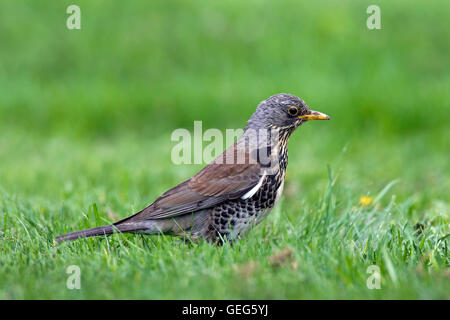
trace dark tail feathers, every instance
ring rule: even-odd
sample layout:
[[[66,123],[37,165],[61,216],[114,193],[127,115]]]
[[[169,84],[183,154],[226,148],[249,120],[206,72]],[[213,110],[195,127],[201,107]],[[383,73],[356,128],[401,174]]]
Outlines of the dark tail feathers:
[[[96,236],[108,235],[112,234],[116,232],[129,232],[138,231],[144,229],[143,224],[139,223],[125,223],[117,225],[107,225],[84,230],[78,231],[73,232],[57,236],[55,241],[59,242],[78,239],[79,238],[91,237]]]

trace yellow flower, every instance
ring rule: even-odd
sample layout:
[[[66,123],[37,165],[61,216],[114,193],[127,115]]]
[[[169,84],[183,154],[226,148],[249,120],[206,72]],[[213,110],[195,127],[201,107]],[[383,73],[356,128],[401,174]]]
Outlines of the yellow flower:
[[[360,205],[364,206],[368,206],[372,203],[373,199],[371,197],[367,196],[361,196],[359,201],[360,203]]]

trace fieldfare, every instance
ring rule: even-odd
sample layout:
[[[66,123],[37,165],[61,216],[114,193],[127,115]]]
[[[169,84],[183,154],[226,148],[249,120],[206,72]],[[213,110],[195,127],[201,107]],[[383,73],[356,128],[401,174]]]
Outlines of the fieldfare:
[[[327,115],[310,109],[302,99],[292,95],[283,93],[275,95],[260,103],[248,122],[243,133],[236,142],[194,176],[164,193],[151,204],[139,212],[113,224],[61,235],[56,238],[57,241],[71,240],[86,237],[109,235],[116,232],[128,233],[165,234],[185,237],[192,240],[203,239],[221,244],[225,241],[232,241],[238,239],[266,217],[278,201],[282,193],[288,159],[287,145],[290,134],[301,125],[309,120],[330,120]]]

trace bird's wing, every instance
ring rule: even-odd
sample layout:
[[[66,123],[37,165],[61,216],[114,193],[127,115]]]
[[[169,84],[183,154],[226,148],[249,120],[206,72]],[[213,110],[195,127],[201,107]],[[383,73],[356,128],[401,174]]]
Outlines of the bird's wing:
[[[141,211],[132,216],[122,220],[116,223],[142,220],[167,218],[189,213],[210,207],[227,200],[241,197],[258,185],[263,175],[260,165],[255,161],[251,161],[247,152],[243,164],[230,164],[229,158],[225,152],[193,177],[185,181],[161,195],[157,200]]]

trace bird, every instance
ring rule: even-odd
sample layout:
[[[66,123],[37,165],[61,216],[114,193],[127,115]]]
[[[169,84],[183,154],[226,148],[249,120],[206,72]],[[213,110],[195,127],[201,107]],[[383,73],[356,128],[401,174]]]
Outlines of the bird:
[[[204,240],[221,245],[227,242],[232,243],[245,235],[268,215],[280,199],[283,189],[288,161],[288,141],[292,133],[303,124],[311,120],[330,120],[329,116],[323,113],[311,110],[301,98],[287,93],[280,93],[272,96],[258,104],[256,110],[251,116],[241,136],[228,148],[195,175],[162,194],[152,203],[137,213],[112,224],[60,235],[56,237],[56,242],[96,236],[106,236],[115,233],[137,233],[149,235],[169,235],[192,241]]]

